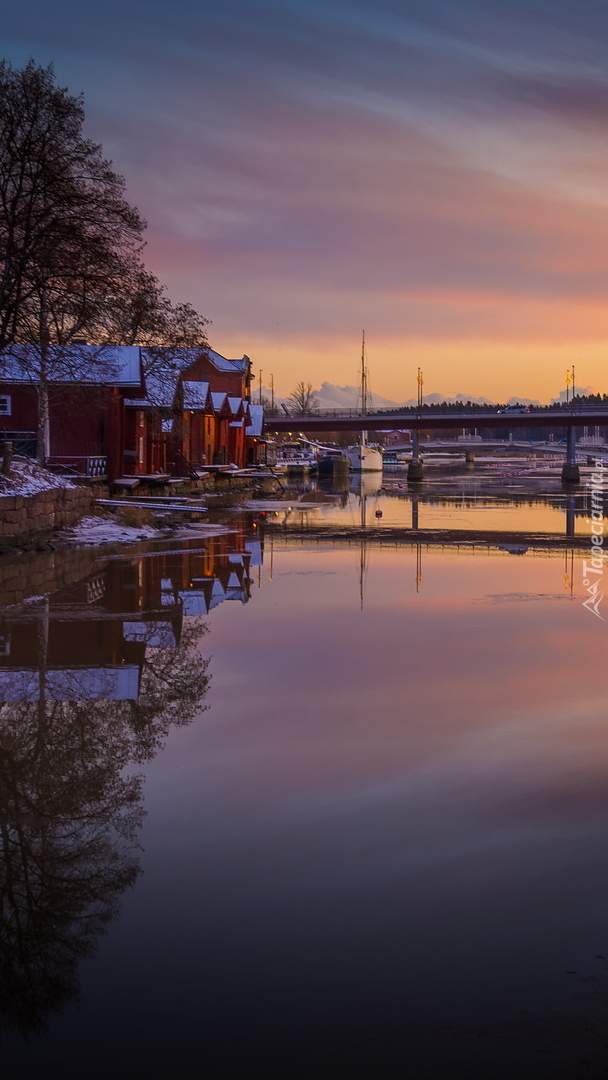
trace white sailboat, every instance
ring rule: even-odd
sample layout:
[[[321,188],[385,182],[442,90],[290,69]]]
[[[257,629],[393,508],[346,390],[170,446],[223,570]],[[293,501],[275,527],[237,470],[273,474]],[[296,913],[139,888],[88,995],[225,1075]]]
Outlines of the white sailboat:
[[[351,471],[364,472],[382,472],[382,455],[380,451],[367,444],[367,431],[362,431],[359,443],[345,449]],[[365,360],[365,334],[363,330],[362,341],[361,366],[361,388],[362,410],[363,417],[367,414],[367,370]]]

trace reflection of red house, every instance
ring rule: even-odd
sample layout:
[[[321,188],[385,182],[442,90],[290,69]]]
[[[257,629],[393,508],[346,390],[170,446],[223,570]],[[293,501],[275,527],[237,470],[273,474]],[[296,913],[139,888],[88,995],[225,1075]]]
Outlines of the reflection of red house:
[[[123,560],[112,560],[95,576],[62,588],[47,598],[20,610],[12,620],[8,611],[0,622],[0,701],[36,701],[41,695],[50,700],[83,701],[96,699],[135,700],[140,692],[141,676],[148,648],[174,649],[180,642],[184,617],[205,615],[218,604],[231,599],[246,603],[250,597],[251,567],[262,563],[261,540],[247,540],[242,523],[235,531],[208,538],[202,551],[199,540],[179,551],[172,550]]]

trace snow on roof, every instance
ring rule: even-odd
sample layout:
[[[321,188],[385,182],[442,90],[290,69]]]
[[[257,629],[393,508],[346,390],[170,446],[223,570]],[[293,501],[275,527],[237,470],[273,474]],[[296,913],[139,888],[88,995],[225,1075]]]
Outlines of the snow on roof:
[[[142,382],[142,367],[139,346],[110,346],[76,345],[67,346],[49,345],[49,381],[56,383],[79,383],[139,387]],[[39,350],[32,346],[14,345],[0,354],[0,382],[36,384],[39,380]]]
[[[247,430],[247,437],[260,437],[262,433],[264,418],[264,407],[260,405],[249,404],[249,412],[251,419],[251,423]]]
[[[243,356],[240,360],[234,359],[227,359],[208,347],[205,352],[205,354],[219,371],[231,371],[246,372],[249,357]]]
[[[172,370],[168,370],[161,375],[157,372],[149,372],[145,377],[146,395],[144,399],[125,399],[125,405],[141,408],[171,408],[174,401],[177,386],[180,376],[179,372]]]
[[[173,404],[177,386],[179,379],[179,373],[171,370],[160,376],[156,373],[149,373],[146,377],[146,384],[147,398],[157,407],[163,407],[170,408]]]
[[[215,412],[220,412],[223,407],[226,400],[227,396],[224,392],[211,392],[211,398],[213,406]]]
[[[228,396],[227,400],[231,411],[233,416],[242,415],[243,406],[243,402],[241,398],[233,396]]]
[[[227,359],[211,348],[195,347],[177,347],[166,346],[142,350],[144,366],[146,369],[148,357],[152,363],[157,362],[164,352],[170,354],[172,362],[182,370],[187,369],[202,356],[208,358],[218,371],[229,372],[246,373],[249,359],[246,355],[239,359]]]
[[[202,410],[206,409],[209,392],[209,383],[205,382],[183,381],[183,403],[185,409],[194,410]]]

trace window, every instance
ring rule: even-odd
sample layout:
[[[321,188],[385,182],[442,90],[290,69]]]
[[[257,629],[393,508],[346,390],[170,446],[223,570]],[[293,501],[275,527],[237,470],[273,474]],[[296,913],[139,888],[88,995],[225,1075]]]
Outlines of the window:
[[[11,399],[10,395],[0,395],[0,415],[11,416]]]

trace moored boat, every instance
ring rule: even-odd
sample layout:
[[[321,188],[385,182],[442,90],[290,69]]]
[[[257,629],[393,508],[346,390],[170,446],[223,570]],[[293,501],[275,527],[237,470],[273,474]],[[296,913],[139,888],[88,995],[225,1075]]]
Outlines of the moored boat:
[[[299,441],[293,441],[277,444],[277,456],[276,463],[279,468],[284,468],[288,473],[303,474],[316,471],[317,467],[317,459],[313,448],[307,443]]]
[[[319,477],[331,477],[347,475],[349,471],[350,463],[347,455],[342,449],[324,448],[319,448],[317,459],[318,473]]]
[[[381,451],[368,445],[367,432],[363,429],[359,443],[348,448],[345,452],[348,459],[351,471],[364,472],[362,471],[378,472],[382,471],[383,464]],[[368,384],[368,376],[365,358],[365,334],[363,330],[362,339],[361,366],[361,391],[362,413],[363,417],[367,414]]]

